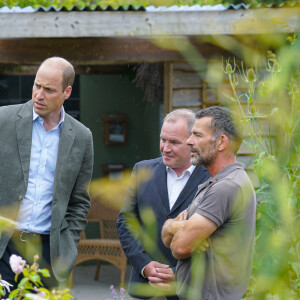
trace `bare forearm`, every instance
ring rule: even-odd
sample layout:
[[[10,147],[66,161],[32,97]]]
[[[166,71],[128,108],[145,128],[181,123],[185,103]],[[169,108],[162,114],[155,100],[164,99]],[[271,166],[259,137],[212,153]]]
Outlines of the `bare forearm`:
[[[179,260],[179,259],[182,260],[187,258],[191,256],[192,252],[192,248],[190,247],[182,247],[182,245],[179,245],[178,242],[178,236],[175,236],[172,240],[169,248],[171,249],[173,257]]]
[[[166,221],[162,229],[162,239],[165,246],[169,248],[174,236],[178,231],[182,229],[186,221],[177,221],[174,219],[170,219]]]
[[[194,214],[186,223],[183,229],[178,231],[174,236],[170,245],[171,250],[174,257],[178,259],[185,259],[191,256],[193,252],[197,249],[203,249],[208,248],[205,245],[205,240],[217,229],[217,225],[209,219],[199,214]]]

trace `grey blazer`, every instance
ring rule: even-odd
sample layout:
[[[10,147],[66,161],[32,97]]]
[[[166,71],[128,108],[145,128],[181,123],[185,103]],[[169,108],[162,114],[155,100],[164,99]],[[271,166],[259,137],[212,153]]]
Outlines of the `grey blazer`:
[[[88,184],[91,179],[93,163],[93,143],[91,131],[66,113],[64,122],[62,126],[57,161],[54,181],[50,238],[50,247],[51,263],[56,279],[60,281],[67,279],[77,257],[77,247],[80,237],[80,233],[84,228],[87,222],[86,218],[90,205],[90,197],[88,191]],[[16,219],[20,202],[25,195],[28,183],[33,120],[33,111],[32,100],[24,104],[0,107],[0,215]],[[2,234],[0,241],[0,258],[2,256],[12,233]]]

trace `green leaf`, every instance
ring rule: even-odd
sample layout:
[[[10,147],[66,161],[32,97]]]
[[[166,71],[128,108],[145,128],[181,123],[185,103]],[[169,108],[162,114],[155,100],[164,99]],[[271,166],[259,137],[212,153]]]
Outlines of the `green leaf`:
[[[296,245],[297,256],[299,257],[300,255],[300,240],[299,240]]]
[[[38,286],[43,286],[43,282],[42,284],[41,280],[38,280],[34,283]]]
[[[29,276],[30,280],[34,282],[35,283],[39,281],[40,281],[41,278],[39,274],[35,273],[36,274],[32,274]]]
[[[18,294],[20,290],[21,289],[16,289],[12,291],[9,295],[9,299],[14,299]]]
[[[273,115],[277,113],[278,111],[279,113],[279,108],[278,107],[274,107],[272,110],[270,115],[272,116]]]
[[[293,259],[296,257],[295,253],[296,255],[295,249],[292,247],[291,247],[288,252],[292,257]]]
[[[7,230],[9,230],[15,227],[16,226],[16,222],[10,219],[0,216],[0,229],[1,229],[0,231]]]
[[[30,282],[29,281],[26,287],[28,289],[33,289],[33,284]]]
[[[300,278],[300,262],[293,262],[295,263],[291,263],[291,265],[296,274],[297,278]]]
[[[30,275],[30,274],[27,268],[24,268],[23,273],[24,277],[29,277]]]
[[[234,102],[237,102],[237,100],[233,97],[229,95],[224,93],[224,96],[230,100]]]
[[[247,103],[250,104],[253,102],[253,96],[247,96]]]
[[[24,277],[20,282],[18,286],[18,287],[23,288],[26,284],[28,281],[28,277]]]
[[[43,277],[50,277],[50,273],[49,270],[45,269],[40,269],[37,271],[43,275]]]

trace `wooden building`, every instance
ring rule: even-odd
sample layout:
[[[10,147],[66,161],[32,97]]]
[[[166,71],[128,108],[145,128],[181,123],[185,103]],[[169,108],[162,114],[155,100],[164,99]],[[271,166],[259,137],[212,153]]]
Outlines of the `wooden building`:
[[[182,8],[121,8],[114,10],[97,8],[81,10],[50,9],[24,10],[0,8],[0,82],[9,76],[26,76],[35,74],[38,65],[46,58],[52,56],[63,56],[73,63],[80,78],[80,90],[77,97],[80,101],[80,117],[82,122],[92,129],[95,143],[95,178],[107,172],[107,165],[117,168],[122,166],[131,167],[138,160],[159,156],[158,145],[160,125],[163,114],[180,107],[187,107],[196,111],[206,106],[219,103],[222,96],[218,91],[220,82],[208,82],[206,76],[209,65],[217,68],[221,68],[222,58],[235,57],[242,60],[250,59],[252,51],[262,56],[268,48],[275,49],[284,43],[286,36],[299,31],[300,26],[300,7],[288,5],[279,7],[248,9],[244,5],[236,7],[232,6],[207,10],[198,7]],[[122,142],[104,145],[105,138],[103,114],[126,115],[125,121],[127,128],[126,144]],[[135,89],[132,82],[141,64],[145,65],[144,71],[156,70],[155,74],[150,73],[150,77],[159,76],[150,94],[159,98],[159,93],[155,93],[162,81],[161,99],[153,99],[143,102],[146,92]],[[244,145],[240,151],[241,160],[247,163],[251,151]]]

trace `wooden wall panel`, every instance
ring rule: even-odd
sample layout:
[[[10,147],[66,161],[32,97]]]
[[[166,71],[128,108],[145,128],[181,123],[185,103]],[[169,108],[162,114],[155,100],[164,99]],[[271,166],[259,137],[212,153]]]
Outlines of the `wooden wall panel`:
[[[199,106],[201,105],[201,89],[175,89],[177,90],[173,90],[173,107],[175,108],[181,106],[179,107]]]
[[[201,85],[201,80],[197,73],[188,72],[184,72],[176,70],[174,70],[173,75],[173,89],[186,88],[201,88],[202,84]]]
[[[199,76],[195,69],[187,63],[177,63],[179,62],[171,64],[173,65],[172,90],[173,97],[172,98],[172,109],[185,108],[193,110],[195,112],[199,111],[199,109],[229,101],[223,93],[232,94],[231,88],[226,82],[218,87],[207,87],[206,83]],[[253,165],[254,153],[249,144],[251,144],[251,135],[247,126],[245,126],[243,136],[245,137],[237,155],[237,160],[243,163],[248,174],[255,188],[259,188],[259,180],[255,172]],[[269,124],[267,119],[260,119],[260,127],[257,122],[255,122],[256,134],[269,135]],[[268,103],[260,106],[260,113],[263,114],[269,112],[270,107]],[[244,84],[238,91],[238,95],[247,92],[247,88]],[[275,138],[276,132],[271,128],[272,142],[273,146],[275,146]],[[246,113],[248,107],[244,100],[242,103],[242,108]],[[259,149],[256,151],[263,151],[262,145],[255,145]]]

